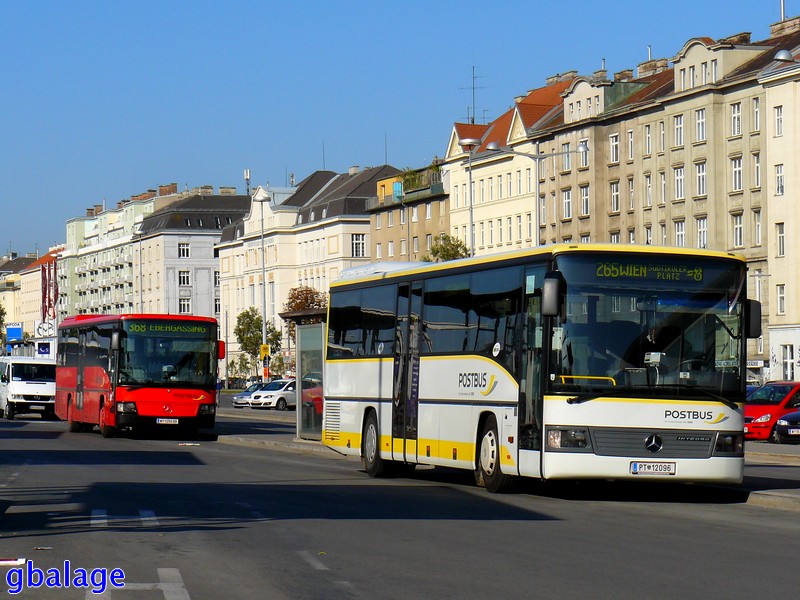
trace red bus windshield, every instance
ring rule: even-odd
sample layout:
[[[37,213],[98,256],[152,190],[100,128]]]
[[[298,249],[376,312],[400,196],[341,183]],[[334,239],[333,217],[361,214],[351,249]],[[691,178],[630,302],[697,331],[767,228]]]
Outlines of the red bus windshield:
[[[142,319],[124,321],[121,335],[117,381],[118,385],[133,385],[216,388],[216,328],[212,323]]]

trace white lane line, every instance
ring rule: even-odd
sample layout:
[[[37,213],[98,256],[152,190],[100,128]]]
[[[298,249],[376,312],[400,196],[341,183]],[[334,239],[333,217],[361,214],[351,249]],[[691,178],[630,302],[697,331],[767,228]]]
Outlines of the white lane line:
[[[316,557],[307,551],[297,551],[296,553],[311,566],[314,570],[329,570],[329,568]]]
[[[139,510],[140,519],[143,526],[156,527],[160,525],[157,517],[154,511],[150,510]]]
[[[93,509],[91,512],[91,519],[90,523],[91,527],[108,527],[108,520],[107,511],[103,509]]]
[[[158,573],[160,582],[159,586],[163,593],[165,600],[190,600],[189,594],[184,585],[183,580],[178,569],[172,568],[158,568]]]

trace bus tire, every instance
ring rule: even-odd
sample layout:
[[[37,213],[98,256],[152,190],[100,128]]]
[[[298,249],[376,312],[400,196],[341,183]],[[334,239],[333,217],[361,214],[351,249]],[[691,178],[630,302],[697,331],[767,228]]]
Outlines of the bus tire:
[[[381,477],[386,471],[386,463],[380,456],[380,438],[377,419],[376,415],[374,411],[370,411],[367,416],[364,426],[362,438],[362,461],[367,474],[371,477]]]
[[[98,418],[100,432],[103,438],[107,438],[114,437],[116,431],[116,427],[106,424],[106,418],[103,404],[100,408],[99,419]]]
[[[500,463],[501,450],[496,421],[494,415],[490,415],[485,422],[479,444],[476,460],[475,479],[478,486],[486,488],[488,492],[496,493],[505,491],[510,488],[513,481],[511,476],[502,473]]]

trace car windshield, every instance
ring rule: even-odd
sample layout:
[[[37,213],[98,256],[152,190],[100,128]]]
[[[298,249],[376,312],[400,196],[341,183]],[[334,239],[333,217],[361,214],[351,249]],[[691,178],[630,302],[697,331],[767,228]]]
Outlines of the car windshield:
[[[750,405],[777,405],[781,403],[790,392],[794,386],[790,385],[766,385],[752,392],[746,399],[746,403]]]
[[[283,389],[288,382],[284,381],[273,381],[265,386],[263,389],[265,391],[278,391]]]
[[[251,393],[257,391],[262,388],[262,384],[260,383],[256,383],[251,385],[244,391]]]

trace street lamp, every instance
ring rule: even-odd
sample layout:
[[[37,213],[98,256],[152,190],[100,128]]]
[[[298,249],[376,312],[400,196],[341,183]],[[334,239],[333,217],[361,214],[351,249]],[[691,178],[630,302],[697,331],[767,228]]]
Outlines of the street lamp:
[[[262,347],[267,345],[266,299],[266,267],[265,250],[264,227],[264,211],[263,206],[265,202],[269,202],[270,198],[269,191],[264,189],[259,185],[252,197],[252,201],[260,203],[260,231],[261,253],[262,292]]]
[[[469,176],[468,180],[469,190],[469,246],[470,256],[474,256],[474,241],[473,206],[474,202],[473,193],[472,164],[472,158],[475,151],[481,144],[481,140],[477,138],[463,138],[458,141],[458,145],[468,152],[468,166]]]
[[[544,159],[574,153],[582,154],[589,151],[588,145],[585,141],[581,141],[576,150],[572,150],[543,154],[536,154],[521,152],[508,148],[502,149],[497,142],[491,142],[487,144],[486,149],[491,152],[495,152],[505,154],[517,155],[529,158],[533,160],[535,164],[535,205],[536,227],[536,246],[540,245],[539,242],[540,237],[539,230],[541,226],[540,209],[540,162]]]

